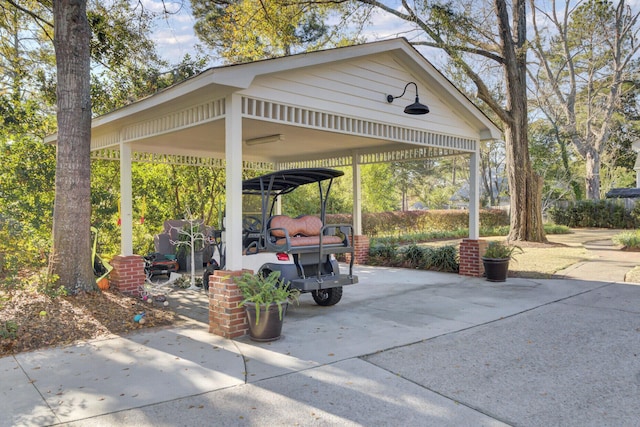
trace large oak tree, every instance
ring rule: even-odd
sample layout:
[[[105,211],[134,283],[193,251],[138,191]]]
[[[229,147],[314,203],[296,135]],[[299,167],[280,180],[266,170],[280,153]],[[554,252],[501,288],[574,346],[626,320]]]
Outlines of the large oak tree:
[[[53,4],[54,24],[54,44],[56,55],[57,83],[57,122],[58,126],[56,176],[55,182],[56,192],[54,207],[53,234],[53,247],[50,268],[51,272],[59,277],[61,283],[72,292],[94,289],[95,284],[91,261],[91,247],[89,238],[91,205],[90,186],[91,99],[90,94],[90,52],[91,32],[87,16],[87,2],[83,0],[55,0]]]
[[[527,83],[527,25],[526,0],[494,0],[491,5],[484,2],[464,1],[453,3],[444,3],[428,1],[401,2],[402,8],[391,7],[387,2],[372,0],[354,0],[358,3],[377,8],[397,17],[419,30],[415,38],[411,40],[413,44],[432,47],[444,51],[452,62],[475,85],[477,96],[502,122],[506,145],[506,168],[509,186],[511,211],[509,239],[519,241],[546,241],[543,225],[541,202],[543,180],[533,170],[529,154],[528,132]],[[501,92],[492,91],[491,86],[495,73],[490,70],[493,65],[502,71]],[[478,69],[484,69],[486,73],[480,73]]]
[[[570,142],[585,162],[585,184],[587,199],[599,199],[601,195],[601,159],[609,145],[610,134],[624,118],[621,114],[624,102],[635,89],[637,68],[635,63],[640,46],[638,20],[640,13],[634,12],[624,0],[615,3],[599,0],[580,1],[574,8],[571,1],[558,2],[552,1],[550,10],[545,10],[531,0],[533,34],[531,51],[535,58],[529,68],[538,107],[558,130],[560,146]]]

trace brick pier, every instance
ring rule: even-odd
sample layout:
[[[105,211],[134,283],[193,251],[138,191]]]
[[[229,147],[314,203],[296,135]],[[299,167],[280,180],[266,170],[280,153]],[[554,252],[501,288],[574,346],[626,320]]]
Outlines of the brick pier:
[[[459,274],[466,276],[481,277],[484,273],[484,267],[481,258],[487,248],[488,242],[484,240],[467,239],[463,239],[460,245],[459,253],[460,261],[460,267]]]

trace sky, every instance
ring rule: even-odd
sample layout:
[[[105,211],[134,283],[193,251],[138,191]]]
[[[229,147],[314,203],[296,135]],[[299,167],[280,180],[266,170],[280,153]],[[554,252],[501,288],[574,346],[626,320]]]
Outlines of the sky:
[[[189,0],[178,1],[164,0],[164,6],[171,14],[167,15],[167,19],[159,19],[156,23],[153,37],[157,44],[157,49],[162,58],[168,61],[172,64],[178,63],[187,53],[194,56],[196,51],[195,46],[199,43],[193,29],[195,21],[191,13],[190,4]],[[163,11],[163,2],[160,0],[141,0],[145,8],[161,15]]]
[[[195,22],[191,12],[189,0],[142,0],[143,7],[162,16],[163,6],[172,13],[165,19],[158,19],[155,26],[154,36],[158,51],[162,58],[173,64],[179,63],[187,52],[193,57],[197,56],[195,46],[200,43],[193,30]],[[380,11],[374,16],[373,24],[365,34],[367,40],[372,41],[386,39],[394,37],[405,36],[407,28],[406,24],[389,14]],[[214,59],[209,65],[219,65]]]

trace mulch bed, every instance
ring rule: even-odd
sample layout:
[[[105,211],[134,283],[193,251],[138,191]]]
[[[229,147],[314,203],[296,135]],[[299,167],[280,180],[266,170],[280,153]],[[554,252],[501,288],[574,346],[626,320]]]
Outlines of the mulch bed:
[[[110,290],[99,292],[85,293],[74,296],[59,296],[54,298],[28,290],[14,289],[12,290],[0,290],[0,357],[46,347],[67,345],[75,342],[126,334],[140,329],[171,325],[177,323],[179,319],[171,308],[157,302],[148,302]],[[136,322],[134,317],[143,313],[144,322]]]

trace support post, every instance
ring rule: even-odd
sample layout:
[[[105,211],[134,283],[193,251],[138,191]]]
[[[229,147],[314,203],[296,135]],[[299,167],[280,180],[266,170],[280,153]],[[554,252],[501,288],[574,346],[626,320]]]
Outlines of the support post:
[[[126,143],[120,143],[120,216],[121,238],[121,255],[128,256],[133,254],[133,245],[132,241],[133,227],[132,198],[132,175],[131,146]]]
[[[472,239],[463,239],[460,245],[459,253],[460,263],[459,274],[461,275],[475,277],[482,277],[484,274],[484,268],[481,257],[486,250],[488,243],[486,240]]]
[[[249,327],[244,307],[237,307],[243,298],[237,285],[233,279],[243,274],[243,271],[235,271],[217,270],[210,276],[209,283],[209,332],[213,334],[221,336],[228,339],[236,338],[248,334]]]
[[[354,264],[363,265],[367,263],[368,261],[370,244],[369,237],[364,235],[354,235]],[[345,254],[346,262],[350,262],[351,256],[350,252]]]
[[[230,271],[240,270],[242,266],[242,170],[242,121],[241,98],[238,94],[233,94],[226,97],[225,133],[226,179],[226,228],[225,232],[226,244],[226,269]]]
[[[479,154],[477,149],[470,156],[470,168],[469,191],[469,239],[479,239],[479,212],[480,208],[479,203]],[[480,143],[478,140],[476,144]]]
[[[139,255],[116,255],[109,263],[114,267],[109,276],[110,287],[124,294],[132,295],[136,296],[140,294],[140,287],[145,283],[144,261],[143,257]]]

